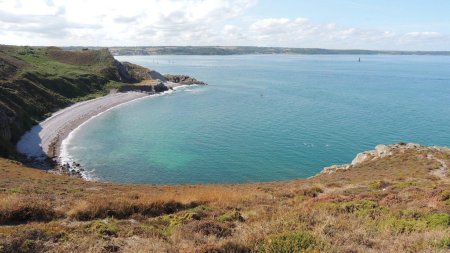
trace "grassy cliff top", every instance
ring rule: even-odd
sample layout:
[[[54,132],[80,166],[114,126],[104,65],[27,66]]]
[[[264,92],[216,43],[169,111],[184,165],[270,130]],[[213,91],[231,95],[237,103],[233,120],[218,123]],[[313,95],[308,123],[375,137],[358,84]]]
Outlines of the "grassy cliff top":
[[[18,74],[31,69],[40,72],[53,75],[64,74],[71,71],[77,71],[88,73],[99,72],[89,67],[94,66],[108,65],[115,59],[110,57],[107,50],[68,51],[55,47],[46,47],[42,48],[32,47],[25,47],[0,45],[0,53],[2,56],[2,61],[6,61],[6,65],[12,65],[18,68]]]
[[[0,252],[106,252],[110,251],[123,252],[447,252],[450,248],[450,150],[443,148],[398,145],[360,158],[353,165],[334,168],[311,178],[280,182],[233,185],[193,185],[171,186],[127,185],[85,181],[65,176],[60,176],[29,168],[10,160],[0,159],[0,225]]]

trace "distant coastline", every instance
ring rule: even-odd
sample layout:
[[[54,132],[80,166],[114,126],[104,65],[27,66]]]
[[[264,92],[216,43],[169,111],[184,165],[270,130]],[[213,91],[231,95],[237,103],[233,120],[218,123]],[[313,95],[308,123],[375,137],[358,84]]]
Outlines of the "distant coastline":
[[[113,55],[117,56],[124,55],[238,55],[261,54],[276,54],[299,55],[433,55],[450,56],[450,51],[409,51],[387,50],[375,50],[353,49],[334,49],[312,48],[275,47],[238,46],[138,46],[136,47],[110,47],[109,49]],[[66,47],[65,50],[79,50],[86,47],[75,47]],[[100,47],[87,47],[90,49],[100,49]]]

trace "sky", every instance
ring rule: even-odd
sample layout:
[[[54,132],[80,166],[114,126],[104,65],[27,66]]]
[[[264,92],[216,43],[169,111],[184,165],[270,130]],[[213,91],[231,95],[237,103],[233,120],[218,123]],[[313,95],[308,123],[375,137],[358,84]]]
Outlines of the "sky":
[[[191,46],[266,46],[312,48],[392,50],[450,50],[450,1],[446,0],[302,0],[63,0],[0,0],[0,44],[47,46]]]

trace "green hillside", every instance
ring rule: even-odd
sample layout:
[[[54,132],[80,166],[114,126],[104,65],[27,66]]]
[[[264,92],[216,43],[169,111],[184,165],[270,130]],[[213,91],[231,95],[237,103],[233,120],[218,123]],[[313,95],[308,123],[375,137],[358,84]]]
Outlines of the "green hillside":
[[[0,156],[5,157],[15,156],[14,145],[25,131],[51,113],[74,102],[88,99],[108,93],[111,88],[120,86],[124,83],[137,83],[146,77],[141,75],[136,78],[132,75],[137,71],[129,71],[138,67],[141,73],[144,68],[129,64],[123,64],[117,61],[107,49],[93,50],[68,51],[54,47],[43,48],[10,46],[0,45]]]

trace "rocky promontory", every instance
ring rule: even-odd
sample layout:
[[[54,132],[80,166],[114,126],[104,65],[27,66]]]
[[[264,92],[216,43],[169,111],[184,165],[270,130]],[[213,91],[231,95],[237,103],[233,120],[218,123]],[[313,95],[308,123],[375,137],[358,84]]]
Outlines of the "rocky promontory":
[[[205,85],[207,84],[202,81],[200,81],[192,77],[185,75],[176,75],[166,74],[164,77],[166,81],[170,82],[177,83],[184,85],[190,85],[194,84],[201,85]]]
[[[412,143],[400,143],[396,144],[386,145],[383,144],[377,145],[374,150],[367,151],[357,154],[350,164],[334,165],[324,168],[320,174],[331,174],[341,170],[348,170],[356,166],[358,166],[369,161],[373,161],[400,153],[404,153],[409,150],[413,150],[418,152],[422,152],[425,154],[424,158],[432,160],[436,160],[441,163],[440,168],[431,174],[439,175],[445,175],[449,174],[449,170],[447,165],[436,158],[432,154],[432,152],[439,151],[446,152],[450,152],[450,148],[446,147],[430,146],[423,146],[418,144]]]

